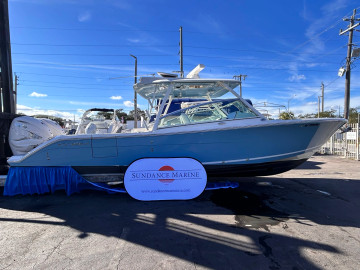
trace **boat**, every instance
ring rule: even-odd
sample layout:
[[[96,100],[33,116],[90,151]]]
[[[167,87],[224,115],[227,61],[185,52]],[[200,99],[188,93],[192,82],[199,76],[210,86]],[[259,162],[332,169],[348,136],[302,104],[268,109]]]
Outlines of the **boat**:
[[[148,101],[147,119],[142,128],[123,130],[119,133],[60,135],[50,139],[25,154],[11,157],[8,161],[11,167],[32,167],[36,166],[47,167],[69,166],[82,175],[122,175],[133,161],[143,158],[163,158],[186,157],[195,159],[203,165],[209,177],[228,176],[258,176],[278,174],[294,168],[306,161],[325,143],[332,134],[347,122],[343,118],[278,120],[268,120],[246,100],[239,96],[234,90],[239,85],[239,81],[231,79],[207,79],[199,77],[200,68],[194,70],[184,79],[162,73],[160,77],[141,77],[138,83],[134,85],[134,90],[142,97]]]

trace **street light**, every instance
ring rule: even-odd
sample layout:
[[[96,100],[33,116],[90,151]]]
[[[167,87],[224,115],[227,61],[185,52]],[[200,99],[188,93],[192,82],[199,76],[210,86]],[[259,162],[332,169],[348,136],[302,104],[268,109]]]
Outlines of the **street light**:
[[[134,88],[134,128],[137,128],[137,94]],[[137,57],[131,54],[129,55],[135,59],[135,69],[134,84],[138,83],[137,82]]]

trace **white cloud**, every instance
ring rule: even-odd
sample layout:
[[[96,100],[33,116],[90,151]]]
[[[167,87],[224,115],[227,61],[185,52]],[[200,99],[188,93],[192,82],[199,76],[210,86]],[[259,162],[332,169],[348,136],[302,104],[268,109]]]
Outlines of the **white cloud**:
[[[290,106],[292,107],[289,109],[295,113],[295,115],[313,113],[317,113],[318,109],[318,102],[314,101],[313,101],[294,106]],[[340,106],[341,113],[343,113],[343,109],[344,99],[342,98],[336,98],[338,99],[325,100],[325,108],[323,109],[328,110],[333,109],[338,111]],[[351,98],[351,102],[350,106],[351,108],[355,108],[360,105],[360,96],[354,96]]]
[[[134,105],[134,103],[130,101],[124,101],[123,104],[127,107],[133,107]]]
[[[92,16],[90,12],[91,11],[87,11],[80,13],[78,16],[78,21],[81,22],[85,22],[90,20]]]
[[[222,38],[226,37],[227,32],[225,27],[223,25],[219,19],[212,16],[207,13],[200,13],[197,18],[194,18],[191,22],[187,22],[195,28],[202,32],[206,33],[211,32],[216,34],[217,35]]]
[[[135,39],[129,38],[126,40],[132,43],[139,43],[140,41],[140,39]]]
[[[50,110],[45,110],[41,109],[18,104],[17,107],[17,112],[23,113],[27,115],[37,115],[41,114],[54,116],[59,117],[66,119],[73,119],[74,117],[74,113],[64,111]],[[78,113],[75,114],[76,118],[78,118],[82,116]]]
[[[328,45],[327,41],[329,38],[329,30],[333,31],[340,28],[342,22],[341,17],[344,16],[344,10],[349,2],[348,0],[332,0],[321,7],[321,12],[313,16],[310,14],[304,1],[302,16],[309,25],[306,29],[304,34],[308,40],[292,48],[288,53],[291,54],[295,52],[293,59],[294,61],[289,66],[289,72],[294,80],[296,81],[299,69],[305,67],[309,68],[322,65],[320,61],[315,60],[320,58],[320,54],[328,49]],[[319,54],[319,56],[315,57],[313,56]]]
[[[115,7],[123,10],[128,10],[132,9],[132,6],[128,3],[125,1],[114,1],[113,4]]]
[[[294,81],[298,81],[296,82],[303,80],[307,79],[306,78],[306,76],[302,74],[296,74],[292,75],[290,78],[289,76],[289,81],[293,82]]]
[[[121,100],[122,98],[122,96],[111,96],[110,99],[115,100]]]
[[[35,92],[31,92],[33,93],[29,94],[30,97],[47,97],[48,95],[47,94],[43,94]]]
[[[68,103],[73,105],[84,106],[91,107],[95,107],[102,106],[112,108],[118,108],[119,106],[120,105],[115,103],[99,102],[93,101],[89,102],[73,101],[69,101]]]

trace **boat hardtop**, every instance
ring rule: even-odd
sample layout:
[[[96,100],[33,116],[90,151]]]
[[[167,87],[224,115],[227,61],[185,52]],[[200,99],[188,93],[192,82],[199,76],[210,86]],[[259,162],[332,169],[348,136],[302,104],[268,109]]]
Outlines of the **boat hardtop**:
[[[240,83],[239,81],[231,79],[204,79],[174,78],[141,77],[139,83],[135,84],[134,87],[135,91],[142,97],[148,100],[156,98],[154,99],[164,98],[169,88],[172,88],[173,91],[172,96],[175,98],[217,98],[222,96],[228,93],[229,89],[233,89],[237,87]]]

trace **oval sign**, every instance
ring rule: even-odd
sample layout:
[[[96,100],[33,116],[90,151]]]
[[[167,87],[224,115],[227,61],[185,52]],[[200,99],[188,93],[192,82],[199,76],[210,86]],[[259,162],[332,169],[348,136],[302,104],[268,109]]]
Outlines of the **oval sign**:
[[[207,180],[206,172],[201,163],[194,159],[190,158],[144,158],[134,161],[128,168],[125,173],[124,180],[124,185],[126,190],[130,196],[138,200],[146,201],[167,200],[186,200],[198,197],[204,190],[206,186]]]

